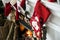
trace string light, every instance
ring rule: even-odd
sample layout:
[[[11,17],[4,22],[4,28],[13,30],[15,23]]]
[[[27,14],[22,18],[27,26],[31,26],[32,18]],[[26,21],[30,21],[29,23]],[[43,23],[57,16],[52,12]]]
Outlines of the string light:
[[[32,37],[32,32],[29,30],[26,32],[27,36]]]

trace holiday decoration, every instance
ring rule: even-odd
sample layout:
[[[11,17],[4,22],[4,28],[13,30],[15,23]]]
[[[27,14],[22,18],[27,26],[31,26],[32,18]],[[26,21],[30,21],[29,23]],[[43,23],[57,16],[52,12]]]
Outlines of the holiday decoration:
[[[19,20],[19,13],[17,8],[16,11],[16,20]]]
[[[22,0],[20,5],[25,11],[26,7],[26,3],[25,5],[26,1],[27,0]]]
[[[13,7],[16,11],[17,7],[16,0],[14,1],[10,0],[12,1],[9,0],[9,2],[5,3],[5,7],[4,11],[5,13],[3,14],[7,17],[11,11]]]
[[[3,15],[8,16],[11,11],[11,6],[10,2],[8,3],[6,3],[5,10],[5,14]]]
[[[42,39],[42,29],[43,25],[47,20],[50,14],[51,14],[49,9],[41,3],[41,0],[38,0],[34,9],[34,11],[33,15],[30,20],[31,25],[33,30],[34,30],[35,34],[36,37],[40,39],[41,37]]]
[[[26,31],[27,36],[32,37],[32,33],[29,29],[28,31]]]
[[[20,29],[22,32],[25,28],[24,25],[20,24]]]

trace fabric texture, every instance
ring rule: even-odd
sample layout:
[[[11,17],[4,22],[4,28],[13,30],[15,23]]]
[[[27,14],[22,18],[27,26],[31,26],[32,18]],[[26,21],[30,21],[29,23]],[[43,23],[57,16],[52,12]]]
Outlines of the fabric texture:
[[[26,3],[25,5],[26,0],[22,0],[20,4],[20,5],[25,11],[26,7]],[[16,20],[19,20],[19,13],[17,8],[16,11]]]
[[[11,2],[4,4],[6,5],[4,10],[5,12],[5,14],[3,14],[7,17],[11,11],[12,9],[12,5],[9,3]],[[15,8],[16,10],[17,8],[17,3],[13,5]]]
[[[10,1],[8,4],[7,2],[4,10],[6,12],[4,14],[6,18],[10,13],[12,9],[12,4],[11,6]],[[15,10],[16,10],[16,17],[15,17],[17,21],[19,18],[19,16],[17,8],[17,3],[16,3],[13,5]]]
[[[37,1],[36,6],[35,6],[33,15],[30,20],[31,25],[34,31],[37,38],[41,38],[42,36],[42,31],[41,33],[43,25],[47,20],[49,16],[51,13],[49,9],[40,2],[40,1],[41,0]]]
[[[16,20],[19,20],[19,13],[17,8],[16,10],[16,18],[15,16]]]
[[[26,8],[26,0],[22,0],[21,4],[20,5],[25,11]]]
[[[11,6],[10,1],[8,4],[7,2],[4,10],[5,11],[4,15],[7,16],[8,16],[11,11]]]

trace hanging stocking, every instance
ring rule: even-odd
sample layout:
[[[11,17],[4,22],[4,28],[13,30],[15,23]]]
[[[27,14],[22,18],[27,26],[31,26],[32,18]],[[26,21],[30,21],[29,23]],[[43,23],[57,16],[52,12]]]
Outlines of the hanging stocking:
[[[5,4],[5,8],[4,11],[5,11],[4,15],[7,17],[11,11],[13,5],[13,9],[14,7],[16,11],[17,5],[17,3],[16,2],[11,0],[11,3],[9,0],[9,2]]]
[[[30,20],[31,25],[34,30],[36,38],[37,37],[38,38],[42,38],[42,31],[41,33],[42,30],[41,29],[43,25],[47,20],[48,16],[49,18],[50,13],[49,9],[44,6],[41,2],[40,0],[38,1],[37,1],[34,11],[33,15]]]
[[[11,6],[10,1],[8,4],[7,2],[4,10],[5,11],[4,15],[7,17],[11,11]]]

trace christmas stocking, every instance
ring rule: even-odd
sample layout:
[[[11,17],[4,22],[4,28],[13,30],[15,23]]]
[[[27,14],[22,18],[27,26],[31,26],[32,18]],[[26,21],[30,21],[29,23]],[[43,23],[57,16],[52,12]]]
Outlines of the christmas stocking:
[[[42,30],[41,29],[43,25],[47,20],[50,14],[50,10],[42,4],[40,0],[38,0],[34,9],[34,11],[33,15],[30,20],[31,25],[35,33],[35,35],[37,38],[41,38],[42,36],[42,31],[41,33]]]

